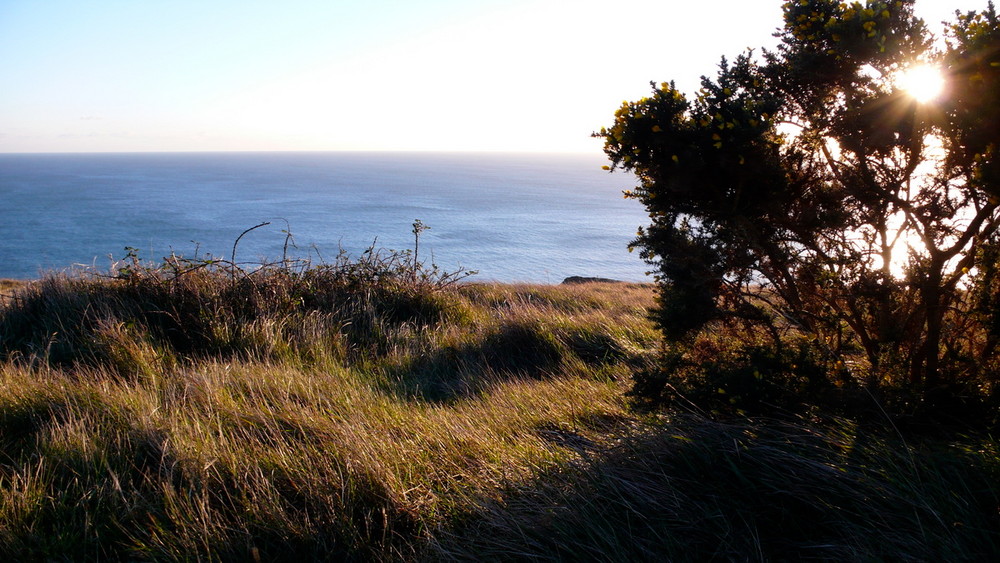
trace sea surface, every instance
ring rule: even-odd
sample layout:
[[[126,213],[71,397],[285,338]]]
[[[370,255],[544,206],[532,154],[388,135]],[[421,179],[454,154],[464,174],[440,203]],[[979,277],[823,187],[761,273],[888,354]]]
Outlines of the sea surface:
[[[272,224],[247,233],[236,248],[238,263],[281,259],[288,230],[295,238],[288,254],[318,262],[333,260],[341,249],[355,255],[373,243],[379,248],[402,250],[413,248],[413,222],[418,219],[431,228],[420,235],[420,259],[449,271],[463,268],[480,272],[472,280],[516,281],[557,283],[572,275],[595,276],[634,281],[646,280],[648,266],[626,248],[639,226],[649,222],[640,204],[621,195],[636,182],[630,174],[604,172],[601,155],[434,153],[328,153],[0,154],[0,278],[34,278],[46,272],[85,267],[105,271],[132,246],[144,260],[160,260],[169,254],[230,257],[234,243],[243,231],[265,221]]]

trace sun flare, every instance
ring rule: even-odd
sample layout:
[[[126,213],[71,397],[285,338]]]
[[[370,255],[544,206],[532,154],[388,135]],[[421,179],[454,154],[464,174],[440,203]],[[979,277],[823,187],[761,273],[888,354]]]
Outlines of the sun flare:
[[[943,75],[938,67],[926,64],[921,64],[909,68],[901,72],[896,81],[898,86],[919,102],[924,103],[931,101],[940,96],[943,91],[945,83]]]

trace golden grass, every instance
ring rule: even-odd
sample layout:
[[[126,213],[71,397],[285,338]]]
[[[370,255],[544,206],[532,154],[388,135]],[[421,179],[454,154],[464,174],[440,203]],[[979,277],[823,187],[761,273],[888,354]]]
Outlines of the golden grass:
[[[24,280],[20,280],[4,278],[0,278],[0,306],[5,304],[12,298],[14,291],[26,285],[28,282]]]
[[[632,419],[624,399],[629,366],[647,360],[656,337],[644,315],[652,291],[646,286],[543,287],[478,284],[450,289],[443,297],[450,321],[421,325],[405,322],[382,326],[383,340],[377,348],[316,352],[321,345],[346,346],[322,330],[309,344],[310,354],[183,359],[126,321],[106,316],[94,323],[86,339],[100,343],[100,361],[49,366],[13,353],[0,371],[0,410],[6,430],[1,478],[2,545],[26,556],[57,557],[71,544],[87,545],[102,557],[172,558],[181,554],[216,559],[283,556],[290,544],[302,544],[300,554],[308,558],[326,550],[346,556],[413,556],[457,515],[470,513],[482,500],[587,455],[624,430]],[[95,519],[99,524],[39,541],[37,530]],[[261,338],[275,338],[281,332],[264,326]],[[290,349],[306,345],[276,342],[274,346]],[[544,362],[526,356],[544,354]]]
[[[16,560],[460,560],[491,559],[571,560],[838,559],[981,559],[1000,548],[997,481],[1000,465],[995,440],[971,437],[919,447],[842,420],[823,427],[749,420],[725,424],[671,413],[666,418],[633,412],[625,396],[635,372],[652,367],[659,337],[645,315],[653,300],[652,286],[623,284],[560,286],[475,284],[378,295],[384,302],[331,298],[332,307],[286,306],[295,287],[264,277],[251,287],[209,277],[170,290],[183,299],[170,318],[191,318],[200,332],[181,339],[160,317],[162,283],[155,280],[149,293],[133,280],[51,280],[18,289],[20,297],[0,313],[0,552]]]

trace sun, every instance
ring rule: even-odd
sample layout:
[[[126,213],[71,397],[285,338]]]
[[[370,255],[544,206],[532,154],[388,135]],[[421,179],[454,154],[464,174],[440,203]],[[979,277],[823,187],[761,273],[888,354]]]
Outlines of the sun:
[[[927,103],[940,96],[944,89],[945,81],[939,67],[927,64],[918,64],[900,72],[896,79],[896,84],[904,91],[920,103]]]

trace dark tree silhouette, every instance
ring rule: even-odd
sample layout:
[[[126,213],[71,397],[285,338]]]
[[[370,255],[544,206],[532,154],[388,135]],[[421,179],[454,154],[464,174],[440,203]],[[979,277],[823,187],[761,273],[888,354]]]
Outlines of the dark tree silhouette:
[[[913,0],[841,3],[832,0],[786,1],[778,49],[758,55],[751,51],[721,63],[715,78],[703,78],[701,90],[689,97],[669,83],[654,85],[651,97],[622,105],[612,126],[599,132],[613,166],[634,173],[641,183],[626,195],[642,201],[652,218],[633,243],[658,273],[659,301],[655,316],[676,358],[707,328],[735,322],[761,327],[779,351],[793,337],[806,340],[838,366],[871,385],[900,381],[923,389],[990,374],[995,348],[990,331],[997,287],[994,245],[1000,220],[1000,154],[1000,29],[992,2],[984,11],[956,15],[943,41],[935,43],[922,21],[912,15]],[[904,72],[923,63],[940,68],[946,83],[943,94],[923,102],[899,86]]]

